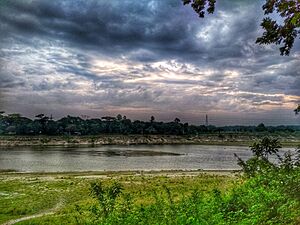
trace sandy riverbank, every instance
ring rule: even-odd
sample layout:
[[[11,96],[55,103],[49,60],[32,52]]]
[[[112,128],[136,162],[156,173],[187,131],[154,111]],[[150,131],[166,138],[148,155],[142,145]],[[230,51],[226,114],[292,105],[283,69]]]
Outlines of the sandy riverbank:
[[[300,134],[278,135],[264,134],[256,133],[252,134],[246,133],[248,134],[224,134],[220,135],[216,134],[206,134],[194,136],[185,136],[163,135],[109,135],[87,136],[0,136],[0,146],[81,146],[79,145],[87,146],[110,145],[128,145],[145,144],[149,145],[176,144],[193,144],[216,145],[227,145],[248,146],[256,140],[267,135],[271,137],[278,138],[284,146],[295,146],[300,145]]]
[[[95,171],[65,172],[28,172],[6,171],[0,171],[0,177],[5,178],[3,177],[8,177],[16,179],[29,177],[33,177],[43,179],[55,179],[63,177],[82,178],[105,178],[129,176],[145,176],[149,177],[160,176],[168,177],[187,176],[191,177],[194,176],[198,176],[202,174],[216,175],[233,176],[239,174],[240,170],[202,170],[162,170],[140,171]]]

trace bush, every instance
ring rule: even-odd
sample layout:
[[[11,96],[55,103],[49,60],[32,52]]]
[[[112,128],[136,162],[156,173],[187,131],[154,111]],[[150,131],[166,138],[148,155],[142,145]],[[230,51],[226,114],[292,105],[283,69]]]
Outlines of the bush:
[[[105,187],[100,183],[91,183],[91,195],[97,200],[96,204],[90,207],[91,215],[94,215],[95,219],[83,218],[83,224],[295,224],[299,224],[300,200],[300,169],[299,164],[300,149],[296,150],[295,153],[288,152],[282,156],[279,153],[280,144],[277,140],[273,140],[265,138],[260,141],[255,143],[250,147],[254,156],[245,162],[238,157],[238,161],[241,166],[245,176],[240,179],[228,193],[223,193],[218,190],[213,190],[208,196],[196,189],[191,195],[175,202],[172,194],[168,187],[164,186],[164,195],[159,195],[153,191],[153,197],[156,201],[147,205],[134,205],[130,195],[122,193],[123,187],[119,184],[114,182],[111,186]],[[271,156],[275,156],[277,160],[276,163],[268,161]]]

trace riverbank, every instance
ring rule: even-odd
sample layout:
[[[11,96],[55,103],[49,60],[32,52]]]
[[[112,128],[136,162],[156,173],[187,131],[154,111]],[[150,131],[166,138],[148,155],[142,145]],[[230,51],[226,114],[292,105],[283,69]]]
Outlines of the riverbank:
[[[283,133],[273,134],[260,132],[262,133],[217,134],[204,134],[193,136],[157,135],[108,135],[86,136],[0,136],[0,147],[11,146],[89,146],[112,145],[153,145],[176,144],[185,144],[208,145],[221,145],[248,146],[255,141],[264,136],[267,136],[279,139],[283,146],[288,147],[294,147],[300,145],[300,132],[288,133]]]
[[[76,224],[76,218],[79,216],[78,207],[84,212],[94,201],[90,194],[90,183],[102,181],[104,186],[108,186],[116,182],[120,183],[123,188],[123,193],[130,195],[135,205],[150,205],[158,199],[155,199],[166,196],[166,189],[172,193],[172,200],[177,201],[189,195],[195,190],[199,190],[204,195],[211,193],[215,188],[224,192],[234,185],[233,184],[239,180],[234,174],[229,171],[150,171],[146,172],[134,171],[128,171],[126,172],[84,172],[80,173],[76,172],[60,173],[12,173],[4,172],[0,173],[0,224],[13,224],[17,221],[23,221],[22,224]],[[17,220],[22,218],[26,220]]]
[[[64,177],[81,178],[107,178],[129,176],[146,176],[153,177],[157,176],[172,177],[182,177],[187,176],[192,177],[201,175],[205,174],[210,175],[233,176],[237,175],[241,170],[202,170],[200,169],[196,170],[150,170],[146,171],[142,170],[120,171],[81,171],[59,172],[21,172],[10,170],[0,170],[0,178],[7,177],[18,179],[23,178],[37,177],[41,179],[43,178],[48,179]]]
[[[296,168],[290,171],[271,171],[248,178],[242,176],[238,173],[219,171],[204,172],[200,171],[155,171],[143,172],[137,171],[123,172],[43,173],[0,173],[0,224],[4,225],[23,224],[33,225],[98,224],[154,224],[209,224],[288,224],[292,225],[299,224],[299,196],[297,195],[299,187],[299,170]]]

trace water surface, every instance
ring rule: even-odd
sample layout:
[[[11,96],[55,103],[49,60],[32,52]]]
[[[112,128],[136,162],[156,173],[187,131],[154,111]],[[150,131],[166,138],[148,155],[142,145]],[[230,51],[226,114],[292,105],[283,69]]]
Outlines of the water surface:
[[[24,147],[0,148],[0,170],[15,170],[23,172],[58,172],[81,171],[116,171],[139,170],[195,170],[199,169],[208,170],[228,170],[239,169],[234,153],[238,154],[241,158],[246,159],[252,155],[248,147],[234,146],[198,145],[143,145],[119,146],[109,145],[111,146],[89,147]],[[283,151],[290,150],[286,147]]]

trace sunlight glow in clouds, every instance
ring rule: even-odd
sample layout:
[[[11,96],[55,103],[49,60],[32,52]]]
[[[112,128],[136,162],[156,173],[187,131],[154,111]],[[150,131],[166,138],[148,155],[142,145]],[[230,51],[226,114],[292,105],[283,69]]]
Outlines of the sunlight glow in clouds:
[[[40,113],[52,114],[57,117],[67,114],[98,116],[123,114],[133,119],[148,119],[152,114],[159,120],[172,120],[177,116],[183,121],[199,124],[204,122],[204,116],[207,112],[215,125],[234,124],[257,124],[261,122],[268,124],[297,124],[298,120],[291,111],[300,100],[300,46],[296,44],[291,55],[287,57],[281,57],[275,46],[257,46],[254,41],[260,32],[259,24],[263,15],[260,3],[255,1],[219,1],[216,13],[202,20],[188,7],[182,6],[181,0],[103,1],[38,0],[28,1],[17,0],[3,5],[0,9],[1,66],[0,75],[0,105],[5,111],[21,113],[30,116]]]

